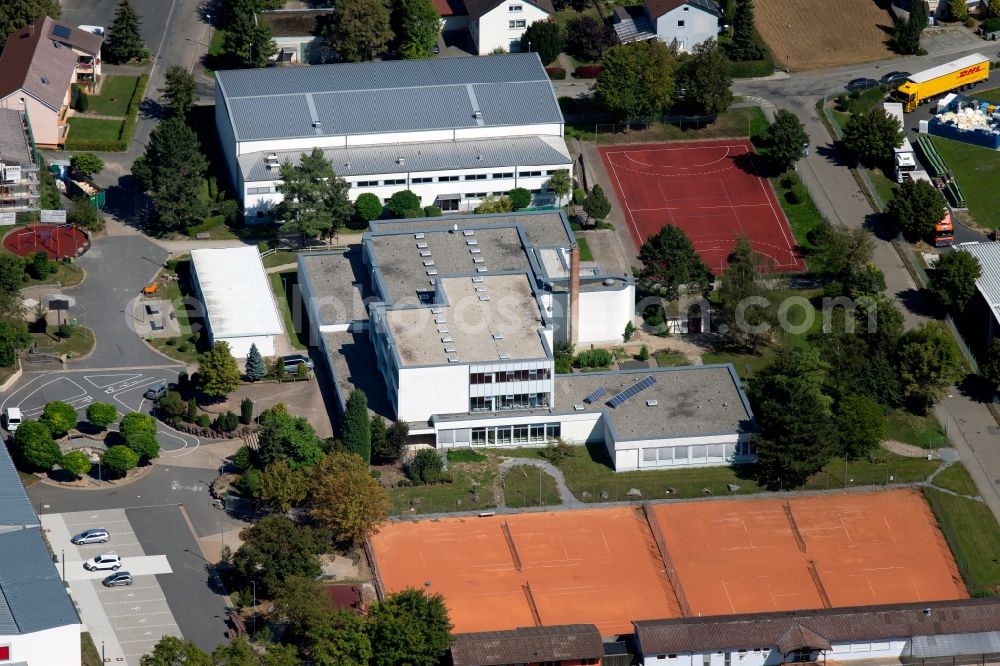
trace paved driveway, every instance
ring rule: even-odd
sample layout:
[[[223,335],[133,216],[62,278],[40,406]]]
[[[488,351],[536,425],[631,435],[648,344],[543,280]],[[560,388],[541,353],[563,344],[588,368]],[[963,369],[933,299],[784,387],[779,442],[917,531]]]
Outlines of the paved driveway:
[[[72,25],[99,25],[109,29],[113,21],[120,0],[62,0],[61,20]],[[133,0],[132,4],[141,18],[141,35],[147,47],[155,52],[167,26],[167,20],[172,4],[171,0]]]

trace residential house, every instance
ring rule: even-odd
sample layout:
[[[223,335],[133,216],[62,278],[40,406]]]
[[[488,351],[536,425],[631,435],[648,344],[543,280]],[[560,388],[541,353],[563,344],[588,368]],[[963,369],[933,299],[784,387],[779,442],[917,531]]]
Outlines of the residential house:
[[[554,20],[555,11],[551,0],[465,0],[470,35],[478,55],[487,55],[501,48],[505,52],[532,51],[530,44],[522,44],[522,38],[528,26],[538,21]]]
[[[441,28],[442,32],[449,32],[462,31],[468,29],[469,23],[469,18],[467,9],[463,0],[433,0],[433,3],[441,18]]]
[[[40,192],[38,159],[25,113],[14,109],[0,109],[0,212],[17,212],[39,209]]]
[[[646,0],[644,7],[633,7],[617,6],[614,11],[614,27],[620,42],[625,43],[656,38],[681,52],[689,52],[703,42],[718,35],[721,10],[715,0]]]
[[[38,145],[56,147],[64,145],[68,130],[67,119],[72,101],[72,84],[79,82],[89,88],[98,81],[101,74],[100,48],[103,41],[101,36],[45,17],[42,21],[33,23],[10,35],[0,56],[0,108],[12,109],[27,113]]]

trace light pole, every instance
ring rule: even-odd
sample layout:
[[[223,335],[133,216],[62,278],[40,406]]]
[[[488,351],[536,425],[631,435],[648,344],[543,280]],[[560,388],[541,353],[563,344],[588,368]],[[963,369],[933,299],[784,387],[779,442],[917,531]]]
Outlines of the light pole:
[[[62,549],[62,555],[61,559],[62,567],[62,578],[65,583],[66,578],[65,569],[65,551],[66,550]]]
[[[102,640],[101,649],[102,663],[106,662],[105,651],[105,642],[106,641]]]
[[[786,74],[790,74],[790,34],[791,24],[787,24],[786,29]]]
[[[251,579],[252,587],[253,606],[252,625],[252,632],[251,636],[254,637],[256,632],[256,600],[255,581]]]

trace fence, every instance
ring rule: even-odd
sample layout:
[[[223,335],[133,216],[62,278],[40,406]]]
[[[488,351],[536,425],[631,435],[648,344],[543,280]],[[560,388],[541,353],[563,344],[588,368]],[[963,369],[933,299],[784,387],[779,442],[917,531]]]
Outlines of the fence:
[[[676,132],[672,128],[699,130],[714,124],[717,119],[717,115],[700,116],[665,116],[637,118],[627,122],[617,123],[595,123],[595,140],[596,144],[607,143],[643,143],[657,140],[677,139]]]
[[[384,599],[385,595],[384,583],[373,551],[369,539],[366,538],[363,544],[363,549],[366,560],[372,575],[372,578],[378,600]]]
[[[642,508],[645,519],[649,527],[664,565],[666,574],[673,588],[679,604],[681,613],[685,617],[691,617],[691,609],[673,563],[660,525],[649,504],[644,502]]]

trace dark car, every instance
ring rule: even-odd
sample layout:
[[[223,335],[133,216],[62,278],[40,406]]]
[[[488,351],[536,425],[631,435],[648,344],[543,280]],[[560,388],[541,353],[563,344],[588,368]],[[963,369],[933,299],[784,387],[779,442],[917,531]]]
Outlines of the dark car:
[[[104,586],[108,587],[123,586],[131,586],[133,582],[132,575],[126,571],[119,571],[104,578],[102,582]]]
[[[911,73],[902,71],[891,71],[881,77],[880,82],[886,85],[896,85],[901,84],[911,76]]]
[[[867,78],[858,78],[850,81],[845,86],[848,91],[863,91],[880,86],[879,82],[873,79]]]

